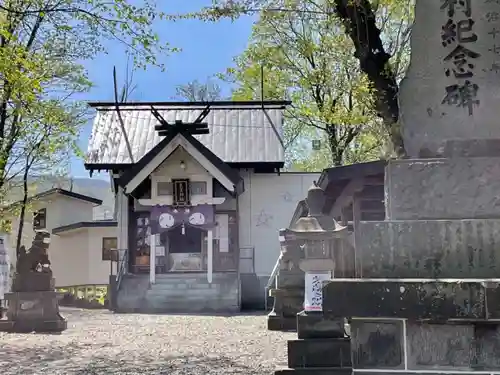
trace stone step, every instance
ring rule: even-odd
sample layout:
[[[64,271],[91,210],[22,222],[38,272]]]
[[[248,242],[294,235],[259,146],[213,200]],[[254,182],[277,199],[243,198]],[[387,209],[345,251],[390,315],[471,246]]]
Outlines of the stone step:
[[[352,369],[348,368],[301,368],[299,369],[283,369],[275,371],[275,375],[352,375]]]
[[[493,320],[500,319],[500,279],[464,280],[409,280],[401,279],[397,280],[369,279],[333,279],[327,283],[323,290],[323,311],[326,316],[338,317],[403,318],[417,320],[445,321],[449,319],[472,320]]]
[[[239,306],[237,305],[237,301],[182,301],[177,300],[166,303],[162,303],[148,302],[140,308],[146,312],[150,311],[172,313],[172,312],[183,313],[212,312],[219,311],[219,312],[232,311],[239,311]]]
[[[161,283],[153,284],[151,285],[151,289],[156,289],[161,290],[165,289],[169,290],[176,289],[188,290],[195,289],[201,289],[205,290],[214,289],[218,289],[220,288],[220,284],[196,283],[187,283],[189,284],[178,282],[180,283]]]
[[[500,219],[466,219],[462,220],[413,220],[369,222],[360,222],[355,233],[356,253],[356,277],[364,278],[496,278],[500,273],[500,257],[498,251],[500,247]]]
[[[163,290],[151,290],[147,292],[146,296],[154,298],[176,298],[174,297],[183,298],[193,297],[206,298],[216,298],[225,296],[236,297],[237,293],[235,292],[227,294],[224,294],[219,291],[215,290],[209,290],[193,289],[191,290],[173,290],[169,291]]]
[[[323,339],[288,340],[288,368],[310,368],[326,367],[331,368],[338,367],[342,368],[344,367],[351,368],[351,353],[350,340],[346,338],[327,338]]]
[[[165,280],[197,280],[201,282],[208,282],[207,275],[206,273],[185,273],[181,274],[177,273],[173,273],[169,274],[157,274],[155,278],[158,283]],[[237,278],[237,273],[218,274],[216,273],[212,275],[212,279],[214,282],[218,280],[228,280]]]
[[[295,332],[297,331],[297,319],[295,316],[291,317],[286,317],[274,315],[269,315],[267,319],[267,329],[271,331]]]

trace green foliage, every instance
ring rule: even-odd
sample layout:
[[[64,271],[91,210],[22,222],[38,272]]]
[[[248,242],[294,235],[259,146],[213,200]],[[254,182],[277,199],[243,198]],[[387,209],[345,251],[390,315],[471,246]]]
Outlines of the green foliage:
[[[19,205],[7,205],[12,202],[8,194],[14,189],[19,189],[28,178],[30,195],[34,185],[48,174],[66,172],[71,155],[83,155],[77,146],[80,130],[87,120],[86,104],[74,100],[74,94],[87,92],[92,86],[81,63],[105,52],[110,40],[124,44],[136,67],[144,68],[150,65],[165,68],[159,56],[165,56],[176,49],[160,42],[153,26],[156,20],[165,19],[165,15],[157,11],[155,2],[150,0],[133,1],[129,0],[5,0],[0,3],[0,205],[3,211],[1,217],[11,217],[20,213]],[[0,226],[9,227],[8,220]]]
[[[208,80],[203,83],[196,80],[180,85],[176,88],[176,95],[179,99],[184,100],[191,101],[208,101],[222,100],[223,98],[220,86],[212,80]]]
[[[242,15],[258,13],[260,17],[254,26],[249,45],[243,54],[235,58],[233,67],[220,74],[220,78],[237,86],[232,97],[237,100],[261,99],[291,99],[293,104],[287,112],[284,132],[287,148],[288,165],[293,169],[316,170],[335,165],[371,160],[392,155],[391,143],[387,131],[377,113],[373,85],[361,71],[359,62],[360,56],[355,54],[353,42],[345,32],[343,20],[338,18],[336,11],[339,0],[316,1],[312,0],[235,0],[229,1],[214,1],[213,5],[191,14],[180,16],[186,18],[191,17],[213,22],[223,18],[234,19]],[[413,13],[413,3],[407,0],[380,0],[375,3],[378,26],[382,31],[386,49],[393,57],[387,67],[387,72],[394,72],[400,78],[407,66],[409,53],[409,38]],[[321,140],[322,149],[313,151],[310,146],[313,139]],[[261,79],[265,83],[261,92]],[[261,78],[262,66],[265,74]]]

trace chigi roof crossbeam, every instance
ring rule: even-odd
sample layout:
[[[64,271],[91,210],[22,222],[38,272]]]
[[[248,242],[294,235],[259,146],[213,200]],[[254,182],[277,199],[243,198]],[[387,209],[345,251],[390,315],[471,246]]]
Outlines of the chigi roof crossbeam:
[[[186,123],[181,120],[177,120],[172,124],[167,122],[160,113],[156,110],[154,106],[151,106],[151,111],[153,115],[158,121],[160,124],[155,126],[155,130],[157,131],[159,136],[166,136],[173,133],[187,133],[192,135],[196,135],[209,134],[209,129],[207,123],[202,123],[201,121],[206,118],[209,112],[209,104],[192,123]]]

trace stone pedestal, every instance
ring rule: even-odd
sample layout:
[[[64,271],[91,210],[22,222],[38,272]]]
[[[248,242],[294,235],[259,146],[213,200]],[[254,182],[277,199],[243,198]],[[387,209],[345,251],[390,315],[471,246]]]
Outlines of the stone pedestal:
[[[270,290],[270,294],[274,299],[273,310],[269,313],[267,324],[268,330],[279,331],[296,331],[296,314],[302,311],[304,298],[304,272],[297,266],[300,258],[300,249],[298,244],[289,244],[283,251],[283,255],[276,283],[276,287]]]
[[[313,312],[301,311],[297,316],[297,328],[298,338],[301,339],[344,338],[345,334],[344,329],[344,319],[329,316],[325,316],[322,312]]]
[[[59,332],[64,331],[67,327],[67,321],[60,315],[57,294],[54,290],[54,280],[51,273],[29,271],[22,274],[16,274],[13,281],[13,292],[5,294],[5,298],[8,306],[6,314],[8,320],[0,320],[0,331],[25,333],[34,332]]]
[[[296,316],[303,309],[304,291],[304,280],[302,274],[302,282],[300,286],[282,286],[276,289],[272,289],[270,293],[274,300],[273,310],[268,314],[267,321],[267,326],[268,330],[277,331],[296,331],[297,327],[296,322]],[[298,276],[296,281],[300,282],[300,278]]]
[[[335,265],[336,254],[338,254],[347,233],[347,228],[338,225],[334,219],[323,214],[322,209],[324,202],[324,192],[315,185],[309,189],[306,201],[309,209],[308,217],[299,219],[293,227],[280,232],[280,236],[287,245],[293,244],[295,249],[300,249],[300,255],[298,265],[304,276],[302,285],[304,310],[297,314],[296,321],[298,340],[288,340],[288,365],[289,369],[276,371],[276,374],[329,374],[336,373],[351,374],[350,341],[344,334],[344,317],[325,316],[322,311],[322,281],[331,278]]]
[[[454,374],[471,373],[478,371],[500,372],[500,360],[498,354],[500,343],[500,280],[441,280],[415,281],[374,279],[370,280],[353,280],[333,281],[325,287],[324,309],[327,316],[338,316],[346,314],[352,317],[351,323],[352,357],[354,373],[386,370],[410,374],[426,371],[439,373],[443,371]],[[350,290],[349,297],[346,290]]]
[[[36,292],[17,292],[5,294],[8,305],[7,316],[7,320],[0,320],[0,331],[25,333],[34,332],[60,332],[67,329],[67,322],[59,313],[57,294],[55,291],[40,291]]]

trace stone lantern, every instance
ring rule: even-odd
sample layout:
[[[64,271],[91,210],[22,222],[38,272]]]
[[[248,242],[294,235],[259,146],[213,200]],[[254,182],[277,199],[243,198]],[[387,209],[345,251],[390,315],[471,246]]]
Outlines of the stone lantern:
[[[325,202],[325,192],[315,183],[308,190],[306,202],[309,212],[307,217],[302,217],[289,227],[280,231],[283,258],[287,256],[292,259],[292,266],[287,269],[297,267],[303,278],[302,290],[305,290],[301,308],[302,312],[297,315],[296,321],[299,338],[318,337],[344,337],[344,325],[343,320],[327,321],[323,318],[322,309],[322,283],[334,277],[335,262],[336,254],[339,254],[345,237],[347,233],[347,228],[340,225],[331,217],[322,213]],[[275,307],[282,307],[284,297],[280,295],[275,295]]]

